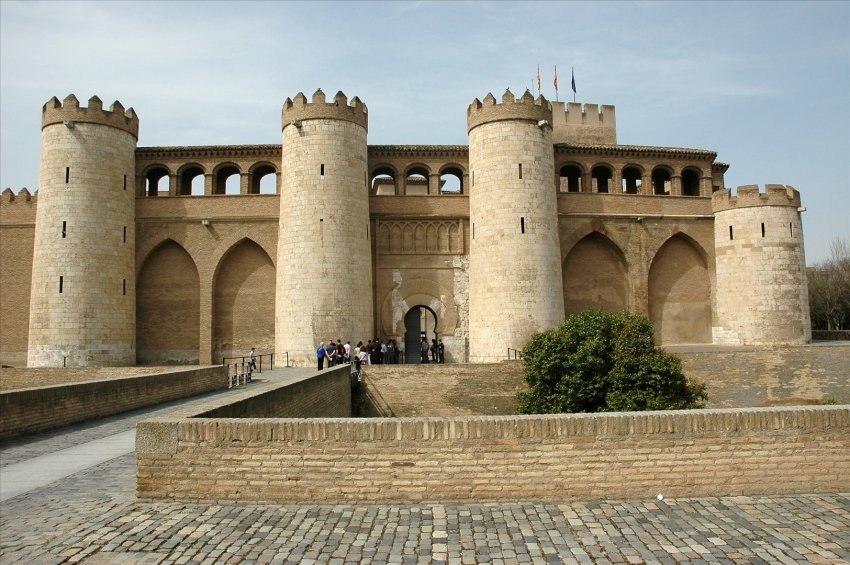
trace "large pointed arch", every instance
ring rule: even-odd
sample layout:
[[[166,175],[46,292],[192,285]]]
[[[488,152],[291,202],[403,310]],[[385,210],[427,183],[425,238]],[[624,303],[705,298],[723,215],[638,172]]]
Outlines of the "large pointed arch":
[[[692,343],[711,343],[711,286],[705,251],[690,237],[682,233],[677,233],[664,242],[655,254],[650,267],[648,286],[650,319],[653,325],[656,341],[661,344]]]
[[[136,322],[137,364],[197,364],[199,360],[200,316],[200,287],[197,267],[188,252],[173,239],[167,239],[147,254],[137,277]]]
[[[242,238],[226,251],[217,265],[213,285],[213,355],[216,360],[226,357],[247,355],[253,346],[261,353],[274,351],[274,322],[276,274],[274,264],[266,251],[256,242],[248,238]]]
[[[608,311],[621,311],[629,306],[629,289],[628,266],[624,255],[617,245],[601,233],[595,231],[590,233],[576,243],[565,257],[562,270],[565,312],[566,316],[590,309],[600,309]]]

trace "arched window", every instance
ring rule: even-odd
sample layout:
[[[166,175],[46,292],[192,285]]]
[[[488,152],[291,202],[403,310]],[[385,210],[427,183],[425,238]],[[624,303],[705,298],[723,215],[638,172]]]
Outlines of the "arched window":
[[[701,175],[700,172],[694,169],[689,168],[682,171],[682,194],[685,196],[700,196],[700,179]]]
[[[271,164],[259,164],[254,167],[251,172],[250,191],[251,194],[277,194],[277,177],[276,170]]]
[[[630,166],[624,168],[622,172],[622,192],[629,194],[639,194],[642,183],[642,172],[636,167]]]
[[[576,165],[568,164],[561,167],[559,174],[560,178],[559,187],[559,192],[581,192],[582,186],[582,170]]]
[[[405,194],[410,195],[428,195],[428,183],[429,171],[423,167],[419,166],[415,166],[410,168],[407,172],[405,178]]]
[[[442,170],[440,177],[440,194],[463,194],[464,190],[463,183],[463,173],[458,167],[448,167]]]
[[[148,170],[145,176],[146,181],[145,194],[149,196],[168,195],[169,191],[169,172],[165,167],[155,166]]]
[[[670,195],[671,191],[671,174],[669,170],[660,167],[653,170],[652,175],[653,193],[657,195]]]
[[[382,166],[373,170],[370,185],[370,190],[371,194],[379,196],[386,195],[392,195],[396,194],[396,188],[395,181],[396,173],[390,166]]]
[[[609,189],[610,181],[612,177],[612,171],[606,166],[600,165],[593,168],[592,171],[593,186],[594,192],[603,193],[608,193]]]
[[[220,166],[216,171],[213,190],[213,194],[222,195],[220,194],[236,195],[240,194],[240,188],[241,177],[239,167],[231,164]]]
[[[188,195],[199,196],[204,195],[204,189],[205,171],[198,165],[189,165],[182,170],[179,176],[179,180],[178,195],[190,196]]]

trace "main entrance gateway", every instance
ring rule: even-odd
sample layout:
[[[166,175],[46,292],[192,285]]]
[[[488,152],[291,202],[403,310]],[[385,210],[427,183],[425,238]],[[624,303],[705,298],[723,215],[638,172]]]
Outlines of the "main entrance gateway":
[[[404,342],[405,352],[405,364],[415,364],[420,363],[420,346],[422,337],[425,337],[430,345],[432,339],[438,339],[437,330],[437,318],[435,312],[427,306],[418,305],[413,307],[406,313],[404,318],[405,330],[405,338]]]

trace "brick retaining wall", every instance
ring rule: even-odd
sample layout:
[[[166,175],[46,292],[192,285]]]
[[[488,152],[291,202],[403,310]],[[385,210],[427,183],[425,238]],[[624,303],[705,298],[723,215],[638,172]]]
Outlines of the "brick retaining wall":
[[[109,379],[0,392],[0,439],[46,430],[191,396],[228,387],[226,369],[223,365],[189,369],[181,369],[150,375],[140,375]]]
[[[850,407],[826,407],[534,416],[466,416],[449,418],[351,419],[254,419],[160,418],[139,424],[137,433],[138,497],[205,501],[226,500],[277,502],[340,502],[557,501],[605,498],[649,498],[659,494],[682,497],[829,492],[847,492],[850,488]]]

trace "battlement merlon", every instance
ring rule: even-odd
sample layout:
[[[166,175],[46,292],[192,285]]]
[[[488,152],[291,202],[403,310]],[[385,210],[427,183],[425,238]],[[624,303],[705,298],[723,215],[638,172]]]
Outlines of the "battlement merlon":
[[[366,105],[357,97],[352,98],[350,104],[345,94],[338,90],[332,102],[327,104],[325,94],[319,89],[313,94],[312,101],[308,102],[303,93],[299,92],[293,99],[287,98],[282,107],[282,130],[290,125],[298,125],[302,120],[319,119],[327,119],[347,121],[361,126],[368,131],[368,110]]]
[[[536,123],[545,122],[550,126],[552,122],[552,111],[551,104],[542,95],[535,99],[528,90],[517,100],[509,88],[503,95],[501,104],[497,103],[495,98],[490,92],[481,102],[477,98],[468,106],[467,115],[468,132],[478,126],[491,122],[511,120],[528,120]]]
[[[574,103],[552,102],[552,112],[553,142],[558,143],[589,144],[609,144],[613,145],[617,143],[615,105],[605,105]]]
[[[88,107],[81,107],[79,101],[74,95],[70,94],[61,103],[54,95],[42,108],[42,129],[50,125],[59,124],[64,124],[71,127],[74,122],[99,124],[116,128],[128,132],[138,141],[139,127],[139,119],[133,108],[125,109],[117,99],[108,110],[104,110],[102,101],[96,96],[91,97],[88,102]]]
[[[728,189],[719,190],[712,195],[712,209],[714,213],[721,212],[726,210],[762,206],[777,206],[797,208],[801,207],[800,193],[794,188],[790,186],[771,184],[765,184],[765,191],[761,192],[758,185],[752,185],[738,186],[736,196],[732,196],[732,191]]]

